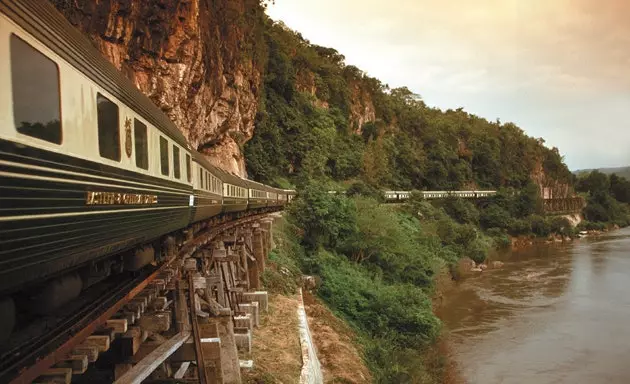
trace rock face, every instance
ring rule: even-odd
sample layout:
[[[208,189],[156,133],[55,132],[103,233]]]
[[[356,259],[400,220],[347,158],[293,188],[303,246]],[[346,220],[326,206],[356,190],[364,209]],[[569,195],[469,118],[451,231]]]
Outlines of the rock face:
[[[363,125],[367,123],[376,121],[376,111],[373,102],[371,93],[358,81],[349,81],[350,97],[350,125],[355,133],[361,133]]]
[[[372,94],[366,86],[360,79],[354,78],[346,78],[349,97],[349,123],[351,128],[354,133],[360,134],[364,124],[376,121],[376,111],[373,100]],[[295,86],[298,91],[309,94],[314,98],[313,103],[316,107],[328,109],[329,105],[328,101],[320,99],[317,86],[316,77],[314,73],[307,69],[303,69],[297,72]]]
[[[550,177],[545,173],[542,161],[538,161],[535,165],[533,170],[530,176],[531,176],[532,181],[538,185],[540,189],[540,194],[544,199],[559,198],[567,198],[573,196],[573,191],[571,187],[568,183],[562,182]]]
[[[69,21],[88,36],[104,56],[108,59],[161,108],[181,130],[194,148],[205,154],[212,163],[241,176],[245,175],[245,166],[240,147],[252,137],[259,96],[262,67],[259,51],[264,44],[262,37],[262,8],[257,0],[236,0],[211,2],[200,0],[155,0],[149,4],[142,0],[54,0],[53,2]]]

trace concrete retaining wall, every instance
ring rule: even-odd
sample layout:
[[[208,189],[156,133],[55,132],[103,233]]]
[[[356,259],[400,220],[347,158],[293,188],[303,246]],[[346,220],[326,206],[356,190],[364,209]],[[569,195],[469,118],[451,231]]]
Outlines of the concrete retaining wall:
[[[323,377],[319,360],[318,360],[315,348],[308,325],[308,321],[304,307],[302,293],[301,288],[299,291],[299,304],[297,312],[299,323],[299,334],[302,353],[302,369],[299,384],[319,384],[323,383]]]

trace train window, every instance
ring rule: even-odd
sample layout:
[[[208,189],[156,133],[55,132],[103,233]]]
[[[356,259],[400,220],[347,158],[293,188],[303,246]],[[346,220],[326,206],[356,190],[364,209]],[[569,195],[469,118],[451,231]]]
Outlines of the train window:
[[[97,93],[97,119],[98,131],[99,153],[101,157],[116,161],[120,161],[121,155],[119,125],[119,110],[118,106],[106,97],[99,93]]]
[[[209,173],[207,173],[206,176],[206,182],[205,186],[206,190],[210,190],[210,178],[211,174]]]
[[[202,168],[200,168],[199,171],[199,184],[201,190],[203,187],[203,176],[204,172]]]
[[[166,139],[164,137],[160,136],[160,155],[161,171],[162,175],[167,176],[169,175],[169,162],[168,147],[168,143]]]
[[[120,161],[121,156],[119,130],[119,110],[117,105],[101,94],[97,92],[97,116],[99,149],[99,153],[101,157],[116,161]]]
[[[181,175],[180,168],[180,158],[179,156],[180,152],[178,147],[174,145],[173,146],[173,158],[174,172],[174,176],[176,179],[180,179]]]
[[[186,167],[187,181],[190,182],[191,182],[192,175],[191,174],[191,158],[189,154],[186,154]]]
[[[19,133],[57,144],[61,144],[62,138],[60,102],[59,71],[57,64],[17,36],[12,34],[10,38],[11,72],[14,124]]]
[[[143,169],[148,170],[148,145],[147,126],[136,118],[134,118],[134,132],[135,152],[136,166]]]

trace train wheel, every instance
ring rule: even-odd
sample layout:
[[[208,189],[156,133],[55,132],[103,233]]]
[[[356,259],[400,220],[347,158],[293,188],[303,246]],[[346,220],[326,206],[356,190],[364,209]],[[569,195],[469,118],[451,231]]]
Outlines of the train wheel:
[[[6,340],[11,334],[15,325],[16,319],[16,313],[14,301],[11,297],[5,297],[0,299],[0,344]]]
[[[31,313],[43,315],[49,313],[79,296],[83,285],[82,280],[78,273],[72,273],[53,280],[46,284],[32,296],[28,303],[28,309]]]

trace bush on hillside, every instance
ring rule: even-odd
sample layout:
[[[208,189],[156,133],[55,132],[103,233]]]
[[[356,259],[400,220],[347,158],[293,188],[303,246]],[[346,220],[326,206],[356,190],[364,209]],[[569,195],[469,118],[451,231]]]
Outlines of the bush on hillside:
[[[368,197],[380,202],[383,200],[383,193],[379,190],[367,184],[362,181],[359,181],[354,183],[347,189],[346,194],[349,197],[360,196],[364,197]]]
[[[490,204],[486,209],[481,212],[480,220],[480,224],[486,229],[493,228],[499,228],[503,229],[507,228],[510,222],[510,212],[496,204]]]
[[[444,202],[443,207],[447,214],[453,218],[453,219],[462,224],[478,224],[480,216],[479,212],[473,203],[467,200],[460,198],[452,197],[448,197]]]
[[[551,225],[549,221],[545,219],[545,217],[537,215],[531,215],[528,219],[532,229],[532,233],[539,237],[544,237],[548,236],[552,233],[552,229]]]
[[[511,219],[508,228],[508,233],[513,236],[527,235],[532,233],[532,228],[531,224],[528,220],[522,219]]]

